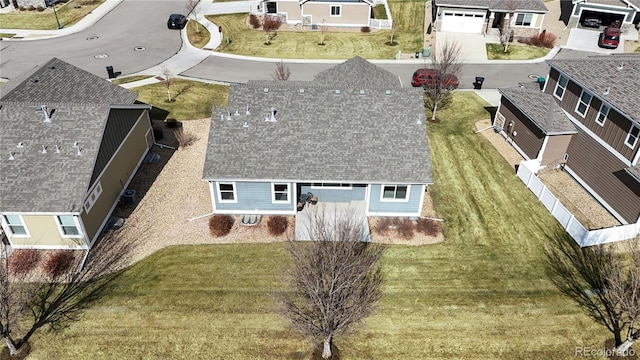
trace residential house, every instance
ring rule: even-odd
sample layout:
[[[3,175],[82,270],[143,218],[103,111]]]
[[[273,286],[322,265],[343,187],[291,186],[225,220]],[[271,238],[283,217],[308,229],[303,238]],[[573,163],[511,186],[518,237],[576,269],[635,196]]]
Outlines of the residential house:
[[[12,247],[44,249],[69,248],[87,249],[93,245],[154,140],[148,112],[149,106],[135,103],[137,94],[118,86],[56,58],[3,85],[0,100],[0,145],[2,149],[0,157],[0,211],[2,226]]]
[[[495,126],[527,160],[537,160],[540,167],[561,165],[616,218],[623,224],[632,224],[640,222],[640,94],[636,85],[640,80],[640,55],[626,55],[597,56],[580,59],[563,59],[547,61],[551,68],[542,94],[538,90],[514,89],[502,89],[502,99],[494,122]]]
[[[318,204],[349,204],[370,216],[420,216],[427,187],[432,181],[429,148],[427,138],[422,91],[403,85],[397,76],[359,57],[355,57],[316,75],[313,81],[251,81],[246,84],[234,84],[230,87],[228,107],[213,109],[203,177],[209,183],[213,212],[220,214],[277,214],[292,215],[297,213],[299,199],[310,192],[319,199]]]
[[[623,28],[630,25],[635,25],[637,27],[640,22],[640,0],[576,0],[572,1],[571,11],[568,20],[568,27],[576,27],[583,23],[584,19],[591,18],[595,18],[600,19],[603,26],[608,26],[613,25],[617,22]]]
[[[336,1],[318,0],[276,0],[262,2],[259,9],[264,16],[276,16],[280,17],[282,22],[291,25],[295,25],[300,24],[314,27],[323,24],[329,26],[358,27],[370,26],[373,15],[374,0],[340,0]]]
[[[505,20],[508,21],[510,29],[514,32],[514,36],[520,38],[529,38],[539,34],[542,30],[544,16],[549,11],[542,0],[436,0],[432,9],[433,26],[436,31],[467,33],[487,34],[503,28]]]

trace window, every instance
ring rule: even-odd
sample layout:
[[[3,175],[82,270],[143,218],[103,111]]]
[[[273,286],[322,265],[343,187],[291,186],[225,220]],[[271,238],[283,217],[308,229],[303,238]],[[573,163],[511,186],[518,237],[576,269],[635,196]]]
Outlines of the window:
[[[596,119],[596,123],[601,126],[603,126],[608,116],[610,109],[608,106],[603,103],[602,103],[597,117]]]
[[[515,25],[518,26],[531,26],[533,15],[534,14],[518,14],[516,18]]]
[[[56,216],[57,222],[62,235],[68,237],[76,237],[80,236],[80,232],[77,223],[76,225],[75,217],[71,215],[62,215],[60,216]]]
[[[557,98],[562,99],[564,93],[568,83],[568,79],[565,77],[561,75],[559,78],[557,85],[556,83],[556,88],[554,94]]]
[[[341,16],[341,6],[337,5],[333,5],[331,6],[330,15],[333,16],[337,17]]]
[[[578,103],[575,111],[583,117],[586,115],[588,108],[593,96],[587,92],[583,90],[581,94],[580,99]]]
[[[409,185],[382,185],[381,201],[408,201],[409,197]]]
[[[237,196],[235,188],[235,183],[218,183],[218,199],[220,202],[235,203],[237,202]]]
[[[640,127],[636,126],[637,125],[632,125],[628,135],[625,141],[626,145],[634,149],[640,135]]]
[[[311,186],[312,189],[317,188],[324,188],[343,189],[350,189],[352,188],[352,184],[344,183],[313,183]]]
[[[289,188],[289,184],[285,183],[272,183],[272,202],[277,203],[290,203]]]
[[[85,201],[84,206],[85,213],[89,213],[90,210],[97,200],[102,192],[101,182],[98,182],[91,193],[90,194]]]
[[[17,236],[28,237],[29,235],[20,215],[5,215],[4,218],[6,225],[13,236]]]

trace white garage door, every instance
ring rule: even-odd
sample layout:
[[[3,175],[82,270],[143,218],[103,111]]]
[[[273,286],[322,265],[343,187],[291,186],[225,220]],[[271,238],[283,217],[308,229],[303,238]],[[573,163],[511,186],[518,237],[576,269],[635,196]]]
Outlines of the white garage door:
[[[448,11],[444,11],[443,14],[441,31],[449,32],[472,33],[482,33],[483,27],[485,20],[485,12]]]

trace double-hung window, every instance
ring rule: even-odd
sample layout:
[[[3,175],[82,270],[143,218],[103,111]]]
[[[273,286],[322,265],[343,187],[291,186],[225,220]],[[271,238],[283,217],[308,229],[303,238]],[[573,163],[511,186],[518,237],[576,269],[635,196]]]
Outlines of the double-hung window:
[[[289,183],[272,183],[272,203],[290,203]]]
[[[633,149],[636,145],[640,136],[640,127],[637,126],[632,124],[626,139],[625,142],[626,145]]]
[[[516,20],[515,23],[516,26],[531,26],[533,15],[534,14],[529,13],[527,14],[517,14]]]
[[[57,223],[59,228],[62,235],[66,237],[80,237],[80,231],[78,225],[75,220],[75,217],[71,215],[60,215],[56,217]]]
[[[19,236],[25,237],[29,236],[27,229],[20,215],[4,215],[4,220],[7,227],[11,234],[11,235],[21,237]]]
[[[234,182],[225,183],[227,182],[219,182],[218,185],[218,198],[219,202],[224,203],[237,203],[237,195],[235,186]]]
[[[408,185],[382,185],[381,201],[408,201],[409,197],[409,193],[410,189]]]
[[[580,96],[580,98],[575,111],[583,117],[585,117],[586,114],[591,101],[593,97],[591,94],[584,90],[583,90]]]
[[[332,5],[330,9],[330,16],[335,17],[340,17],[341,15],[341,6],[339,5]]]
[[[608,106],[603,103],[602,103],[600,107],[599,112],[595,121],[598,125],[603,126],[604,126],[605,121],[607,118],[610,110],[609,106]]]
[[[554,94],[558,99],[562,99],[565,91],[568,84],[568,79],[565,77],[561,75],[558,80],[554,93]]]

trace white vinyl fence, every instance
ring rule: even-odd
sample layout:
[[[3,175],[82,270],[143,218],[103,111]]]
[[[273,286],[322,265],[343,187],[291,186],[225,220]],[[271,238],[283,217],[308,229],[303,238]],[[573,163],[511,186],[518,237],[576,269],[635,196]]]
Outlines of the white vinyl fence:
[[[370,19],[369,23],[371,28],[384,29],[391,29],[393,22],[390,9],[388,5],[387,0],[374,0],[374,5],[384,4],[387,19],[383,20],[377,19]]]
[[[640,234],[640,223],[619,226],[588,231],[566,208],[541,181],[533,171],[537,166],[536,161],[522,161],[518,168],[517,175],[543,204],[563,227],[581,247],[613,242],[632,238]]]

